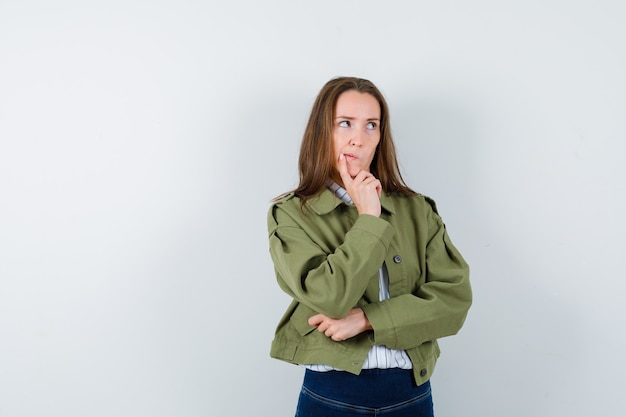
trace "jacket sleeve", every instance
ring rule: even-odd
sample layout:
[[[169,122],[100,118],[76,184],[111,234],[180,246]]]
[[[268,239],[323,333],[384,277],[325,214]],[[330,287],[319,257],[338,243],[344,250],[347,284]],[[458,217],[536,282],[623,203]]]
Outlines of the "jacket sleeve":
[[[434,202],[430,202],[433,209],[428,212],[428,238],[425,253],[425,282],[412,294],[405,294],[382,301],[365,305],[363,309],[373,328],[373,343],[379,345],[384,345],[393,349],[409,349],[420,345],[425,342],[457,333],[463,325],[472,301],[472,294],[469,279],[469,267],[449,238],[444,224],[435,210]]]
[[[343,242],[331,253],[327,253],[310,236],[302,218],[289,211],[283,209],[280,204],[275,204],[270,209],[268,216],[269,248],[274,265],[279,286],[291,297],[318,312],[334,318],[344,317],[357,303],[364,293],[369,281],[383,262],[394,233],[390,223],[377,217],[366,215],[359,216],[351,228],[343,238]]]

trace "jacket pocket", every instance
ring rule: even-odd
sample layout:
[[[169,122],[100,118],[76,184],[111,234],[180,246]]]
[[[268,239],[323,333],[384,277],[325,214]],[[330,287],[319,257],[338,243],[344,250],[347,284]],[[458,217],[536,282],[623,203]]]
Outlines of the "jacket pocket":
[[[301,336],[304,336],[310,333],[314,330],[316,330],[316,326],[311,326],[308,322],[309,318],[317,314],[317,312],[310,308],[300,303],[295,309],[290,318],[290,321]]]

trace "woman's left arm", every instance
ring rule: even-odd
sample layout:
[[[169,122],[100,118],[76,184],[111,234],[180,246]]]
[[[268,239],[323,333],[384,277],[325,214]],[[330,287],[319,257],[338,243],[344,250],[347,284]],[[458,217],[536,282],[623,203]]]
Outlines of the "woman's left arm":
[[[461,329],[472,302],[472,293],[469,280],[469,267],[448,236],[445,226],[439,215],[434,210],[429,213],[429,238],[425,252],[426,280],[413,294],[405,294],[363,306],[363,310],[373,329],[373,343],[395,349],[408,349],[439,338],[455,334]]]

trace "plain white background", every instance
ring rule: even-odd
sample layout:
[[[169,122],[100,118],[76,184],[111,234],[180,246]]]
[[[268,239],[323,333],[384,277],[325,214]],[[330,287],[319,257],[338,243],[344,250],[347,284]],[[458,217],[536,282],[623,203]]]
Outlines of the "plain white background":
[[[265,215],[271,198],[296,186],[298,146],[310,107],[322,84],[338,74],[371,78],[388,98],[402,172],[411,187],[436,199],[451,236],[471,265],[475,302],[460,334],[441,341],[443,352],[432,383],[437,416],[623,416],[625,363],[625,227],[626,90],[625,7],[621,1],[325,1],[42,1],[3,0],[0,4],[0,414],[4,417],[41,416],[292,416],[303,370],[268,358],[274,328],[289,300],[276,286],[267,247]]]

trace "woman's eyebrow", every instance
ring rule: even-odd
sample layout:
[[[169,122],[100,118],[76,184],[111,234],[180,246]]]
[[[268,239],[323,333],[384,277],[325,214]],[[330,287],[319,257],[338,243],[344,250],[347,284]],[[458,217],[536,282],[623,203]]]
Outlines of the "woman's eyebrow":
[[[355,120],[356,118],[357,117],[345,116],[338,116],[334,118],[336,119],[340,119]],[[380,119],[376,117],[371,118],[365,119],[368,121],[380,121]]]

